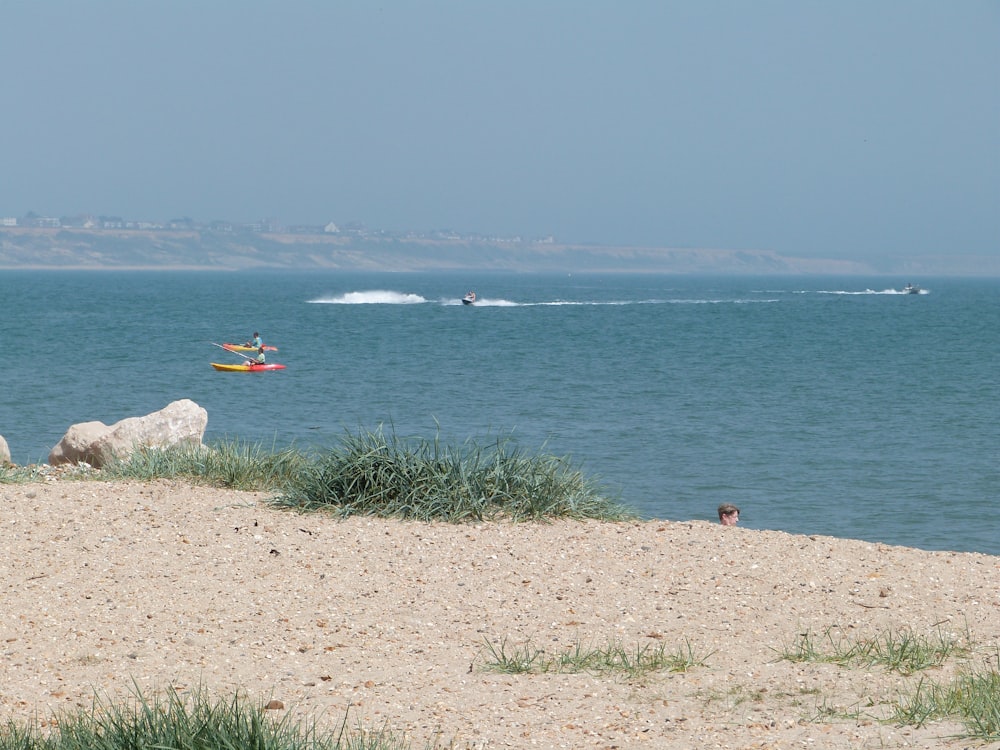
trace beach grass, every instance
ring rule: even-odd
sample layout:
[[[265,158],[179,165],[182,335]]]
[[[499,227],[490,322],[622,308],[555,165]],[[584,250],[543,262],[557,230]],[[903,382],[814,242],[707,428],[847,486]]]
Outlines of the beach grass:
[[[280,506],[306,510],[325,509],[343,517],[357,515],[429,521],[468,522],[487,520],[533,521],[556,518],[591,519],[614,521],[633,519],[636,514],[602,494],[596,482],[571,465],[570,460],[545,454],[526,455],[509,440],[499,439],[488,448],[470,442],[456,448],[428,439],[405,440],[379,430],[344,435],[339,445],[320,455],[275,500]]]
[[[313,721],[294,721],[289,713],[268,711],[266,703],[254,703],[239,694],[227,699],[212,699],[202,690],[185,696],[173,691],[151,700],[137,693],[132,699],[107,704],[96,698],[90,710],[56,716],[44,726],[8,721],[0,727],[0,750],[133,750],[137,748],[223,750],[250,748],[266,750],[408,750],[409,742],[387,729],[348,728],[347,716],[333,729],[320,731]],[[665,648],[640,646],[627,648],[616,642],[595,649],[578,643],[554,657],[546,656],[544,650],[528,644],[513,647],[504,639],[497,643],[487,641],[486,649],[492,656],[485,669],[511,674],[558,672],[621,673],[632,679],[661,669],[676,672],[707,664],[705,658],[694,656],[689,643],[670,654]],[[919,727],[938,720],[955,720],[965,727],[960,736],[986,742],[1000,741],[1000,674],[994,668],[965,672],[947,684],[922,679],[911,693],[900,698],[886,723]],[[815,720],[857,720],[862,714],[859,708],[849,711],[823,706]],[[735,705],[747,700],[764,701],[763,693],[749,693],[742,687],[731,689],[728,700]]]
[[[178,479],[235,490],[272,492],[275,507],[305,511],[327,511],[341,517],[364,516],[459,523],[488,520],[532,521],[563,518],[611,521],[634,520],[638,514],[606,495],[594,478],[586,476],[566,458],[542,453],[526,454],[510,440],[502,438],[485,448],[471,441],[459,447],[446,446],[436,439],[403,439],[379,430],[346,434],[334,448],[306,453],[292,449],[270,451],[257,444],[229,440],[208,446],[179,446],[162,449],[142,448],[97,470],[69,467],[53,473],[52,467],[9,467],[0,472],[0,482],[25,482],[51,478],[149,481],[159,479]]]
[[[209,447],[198,445],[182,445],[165,449],[141,448],[125,458],[113,461],[103,467],[96,478],[108,480],[123,479],[146,481],[161,478],[180,478],[236,490],[259,491],[278,490],[294,480],[312,460],[307,454],[291,449],[268,451],[260,445],[234,440],[220,442]]]
[[[906,675],[941,665],[949,658],[966,656],[969,652],[968,638],[963,639],[946,634],[939,630],[930,635],[918,633],[906,627],[898,629],[888,629],[871,637],[847,638],[831,627],[818,637],[809,631],[801,633],[793,643],[779,652],[779,659],[795,662],[819,662],[837,664],[843,666],[879,666]]]
[[[61,470],[57,471],[52,467],[46,464],[32,464],[27,466],[13,465],[0,465],[0,484],[24,484],[52,480],[59,478],[76,480],[91,478],[94,471],[89,465],[70,465]]]
[[[890,629],[867,638],[845,638],[829,628],[818,638],[809,632],[801,633],[794,643],[780,652],[780,658],[794,662],[812,662],[831,663],[846,667],[866,667],[879,666],[905,676],[943,666],[950,658],[967,659],[974,651],[968,633],[961,637],[945,634],[939,629],[928,635],[915,632],[908,628]],[[932,721],[951,720],[961,723],[965,729],[962,736],[986,742],[1000,741],[1000,650],[984,661],[985,667],[976,669],[962,668],[953,680],[940,682],[922,676],[914,687],[906,690],[894,701],[888,723],[921,727]],[[854,719],[856,715],[824,709],[821,716]]]
[[[950,682],[940,683],[922,679],[911,694],[903,697],[897,702],[892,720],[897,723],[919,727],[936,720],[955,720],[961,722],[965,728],[965,736],[988,742],[1000,741],[1000,671],[992,667],[964,670]],[[1000,653],[994,656],[993,661],[1000,661]]]
[[[288,713],[269,711],[265,704],[255,704],[238,694],[228,699],[213,699],[199,689],[188,697],[173,691],[151,700],[137,693],[131,700],[112,703],[95,700],[91,709],[57,717],[51,730],[12,722],[0,727],[0,750],[135,750],[139,748],[155,748],[159,750],[245,750],[402,750],[410,746],[403,739],[386,730],[347,729],[347,717],[334,729],[321,732],[313,722],[293,721]]]
[[[612,641],[602,646],[590,646],[578,641],[568,648],[552,656],[547,655],[546,651],[530,643],[512,644],[505,638],[498,641],[487,640],[485,648],[487,655],[483,665],[484,670],[508,674],[571,673],[585,672],[598,674],[619,673],[631,678],[636,678],[652,672],[665,671],[676,673],[685,672],[698,666],[705,666],[708,656],[698,657],[689,642],[672,652],[663,644],[639,644],[629,647],[618,641]]]

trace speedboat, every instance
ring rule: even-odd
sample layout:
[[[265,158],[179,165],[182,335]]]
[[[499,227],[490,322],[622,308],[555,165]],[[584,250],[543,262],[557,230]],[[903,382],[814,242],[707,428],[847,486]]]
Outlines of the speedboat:
[[[473,305],[476,301],[476,293],[473,291],[469,291],[462,299],[462,303],[465,305]]]
[[[921,291],[920,287],[909,283],[902,289],[902,293],[907,294],[919,294]]]

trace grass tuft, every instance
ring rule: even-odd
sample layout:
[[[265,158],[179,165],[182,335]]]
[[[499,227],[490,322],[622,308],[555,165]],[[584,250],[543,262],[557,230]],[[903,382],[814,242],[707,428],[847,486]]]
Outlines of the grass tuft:
[[[829,627],[819,639],[810,632],[800,633],[794,643],[779,653],[781,659],[796,662],[817,662],[837,664],[841,666],[881,666],[901,674],[907,675],[930,668],[940,666],[950,657],[968,655],[969,649],[963,641],[938,630],[931,636],[916,633],[908,628],[884,631],[871,638],[850,640]]]
[[[261,446],[238,441],[228,441],[208,447],[200,446],[179,446],[166,449],[142,448],[124,459],[111,462],[101,470],[99,479],[128,479],[146,481],[158,478],[181,478],[227,488],[241,490],[279,490],[295,480],[309,463],[309,457],[291,449],[268,453]]]
[[[618,641],[609,642],[605,647],[590,647],[578,642],[566,650],[552,657],[547,656],[544,650],[527,643],[519,646],[510,646],[506,638],[497,643],[486,640],[486,650],[490,653],[484,664],[484,669],[509,674],[540,673],[554,672],[561,673],[622,673],[633,679],[655,671],[686,672],[695,667],[705,665],[707,657],[696,657],[689,642],[670,654],[664,644],[638,644],[630,649]]]
[[[0,729],[0,750],[137,750],[146,748],[160,750],[378,750],[405,750],[409,744],[386,731],[346,730],[347,718],[333,732],[319,732],[314,723],[293,722],[287,713],[277,717],[260,705],[253,704],[239,693],[228,700],[210,700],[202,690],[186,698],[171,690],[166,696],[150,701],[138,693],[130,700],[109,705],[97,699],[89,712],[80,712],[60,717],[49,734],[11,722]]]
[[[491,656],[485,663],[485,670],[509,674],[541,673],[548,671],[549,662],[545,657],[544,650],[537,648],[530,644],[524,644],[517,646],[510,645],[505,637],[499,644],[486,639],[486,648]]]
[[[308,467],[277,499],[279,505],[306,510],[327,509],[342,516],[361,515],[432,521],[464,522],[503,519],[519,521],[565,518],[611,520],[633,519],[635,514],[601,495],[593,482],[571,467],[566,459],[545,455],[526,456],[508,441],[500,440],[489,450],[470,442],[458,449],[442,445],[437,439],[405,441],[380,430],[346,435],[339,444]]]
[[[38,482],[49,482],[61,479],[68,480],[77,480],[92,479],[100,473],[85,462],[80,464],[55,467],[45,464],[32,464],[24,466],[0,464],[0,484],[22,484]]]
[[[987,742],[1000,741],[1000,672],[989,668],[963,672],[949,683],[940,684],[922,679],[911,695],[903,698],[897,703],[893,721],[902,724],[919,727],[936,720],[955,720],[961,722],[965,728],[965,736]]]

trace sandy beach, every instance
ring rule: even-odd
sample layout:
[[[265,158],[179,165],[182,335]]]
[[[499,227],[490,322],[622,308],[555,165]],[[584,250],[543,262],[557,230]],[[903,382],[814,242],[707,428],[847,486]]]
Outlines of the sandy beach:
[[[959,669],[995,660],[1000,639],[1000,557],[924,551],[849,540],[732,528],[704,522],[499,524],[451,525],[304,515],[270,509],[267,495],[194,487],[176,481],[130,482],[55,481],[0,486],[3,557],[0,681],[0,720],[29,721],[92,706],[95,693],[110,698],[175,689],[231,696],[238,690],[255,701],[279,700],[294,717],[390,730],[419,749],[430,743],[458,748],[957,748],[985,746],[955,737],[960,725],[940,722],[919,728],[882,723],[894,700],[921,679],[947,682]],[[778,658],[804,633],[860,639],[903,629],[932,637],[939,633],[972,644],[972,654],[908,677],[879,667],[793,662]],[[488,643],[536,647],[553,656],[577,646],[659,646],[692,653],[701,663],[684,673],[656,672],[633,679],[619,673],[502,674],[488,669]]]

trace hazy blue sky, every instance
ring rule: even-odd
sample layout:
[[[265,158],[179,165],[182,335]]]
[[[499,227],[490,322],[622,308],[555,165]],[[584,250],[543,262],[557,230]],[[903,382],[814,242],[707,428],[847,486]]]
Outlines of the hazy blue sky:
[[[384,229],[443,229],[602,243],[774,250],[787,255],[859,258],[1000,253],[1000,1],[840,0],[825,2],[614,0],[214,1],[4,0],[0,13],[0,216],[93,214],[157,220],[178,217],[250,221],[270,216],[286,223],[353,222]]]

